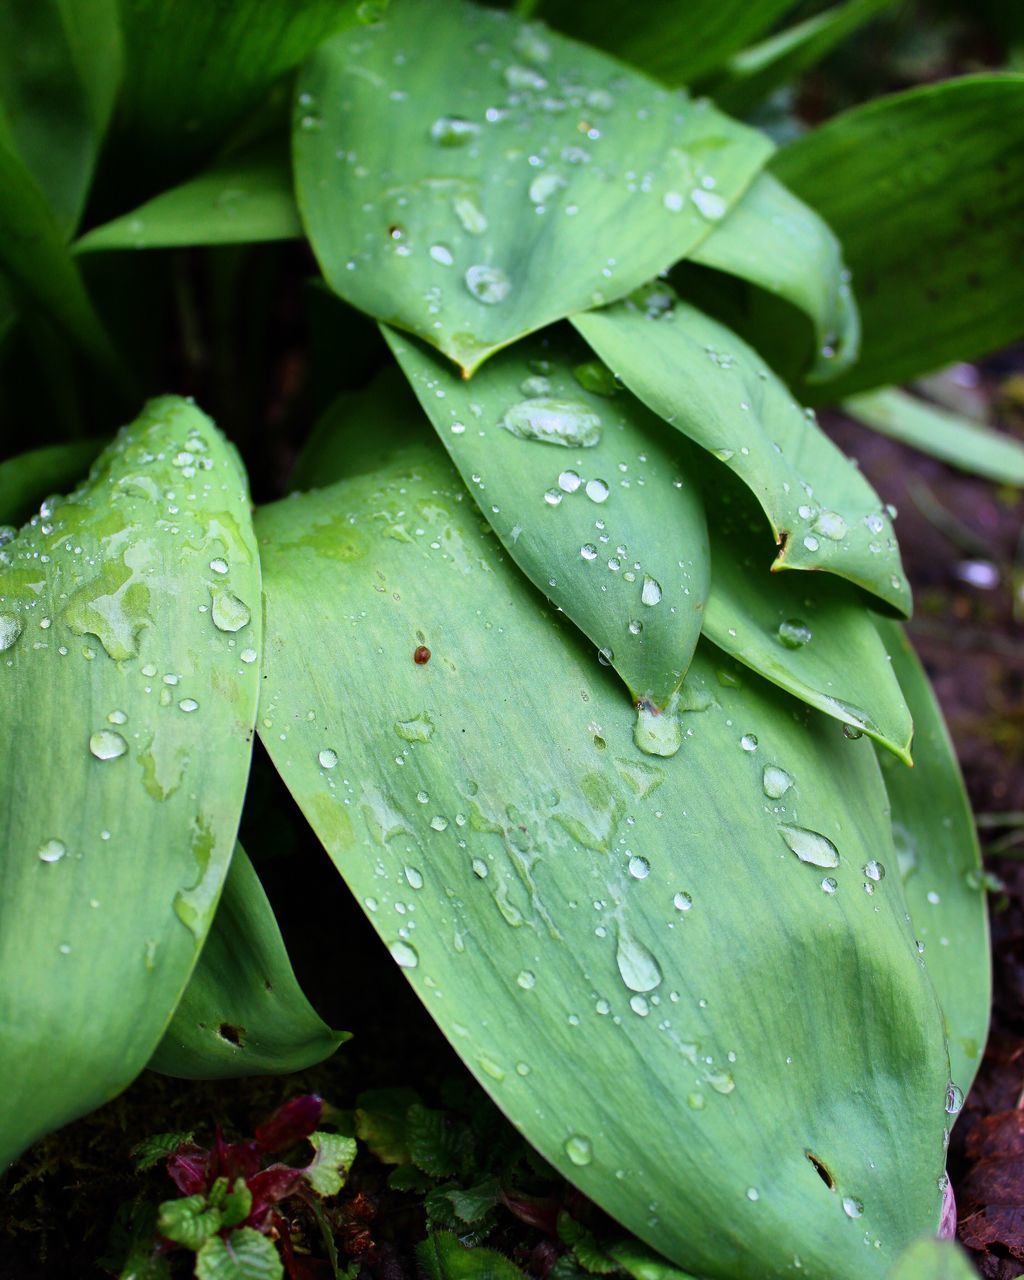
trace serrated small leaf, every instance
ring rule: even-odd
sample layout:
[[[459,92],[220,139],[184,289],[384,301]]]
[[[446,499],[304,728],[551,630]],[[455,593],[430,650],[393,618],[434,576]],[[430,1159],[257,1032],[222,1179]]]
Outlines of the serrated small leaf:
[[[455,1188],[447,1188],[447,1194],[456,1216],[464,1222],[470,1224],[476,1224],[500,1202],[501,1185],[497,1179],[489,1179],[473,1187],[463,1189]]]
[[[428,1280],[524,1280],[523,1273],[504,1255],[493,1250],[482,1248],[465,1248],[454,1234],[444,1231],[435,1231],[416,1248],[417,1259]]]
[[[404,1165],[411,1161],[408,1136],[407,1114],[411,1106],[419,1103],[419,1096],[414,1090],[407,1088],[369,1089],[358,1096],[355,1114],[355,1134],[382,1163]]]
[[[304,1177],[318,1194],[325,1197],[337,1195],[344,1185],[357,1152],[356,1139],[323,1131],[318,1131],[310,1135],[309,1140],[315,1151],[315,1160],[304,1170]]]
[[[226,1237],[214,1236],[207,1240],[197,1254],[195,1268],[196,1280],[281,1280],[284,1274],[282,1261],[274,1243],[265,1236],[251,1228],[239,1228]]]
[[[425,1194],[433,1185],[433,1179],[411,1164],[398,1165],[389,1175],[387,1180],[389,1188],[396,1191],[417,1194]]]
[[[190,1196],[162,1203],[159,1209],[158,1228],[161,1235],[194,1251],[199,1249],[204,1242],[221,1228],[223,1221],[220,1209],[208,1203],[206,1195],[195,1194]]]
[[[719,114],[710,103],[666,90],[603,54],[496,10],[460,3],[404,0],[377,26],[328,40],[309,58],[299,79],[294,138],[297,195],[305,227],[329,285],[348,302],[393,326],[411,331],[471,372],[497,349],[574,311],[622,296],[693,250],[735,204],[771,153],[767,138]]]
[[[681,682],[697,642],[709,586],[710,564],[703,504],[698,490],[679,459],[678,438],[630,394],[616,393],[609,371],[602,394],[586,389],[600,365],[569,331],[551,330],[495,356],[468,384],[436,353],[386,328],[385,336],[466,485],[507,551],[535,586],[579,626],[623,678],[634,701],[645,699],[664,709]]]
[[[462,1153],[457,1136],[458,1130],[456,1122],[451,1121],[445,1112],[416,1104],[409,1108],[406,1119],[406,1131],[411,1159],[422,1171],[434,1177],[452,1177],[459,1171]]]
[[[678,299],[666,286],[614,306],[573,317],[573,323],[589,344],[647,406],[732,470],[753,493],[769,520],[779,551],[772,569],[827,570],[864,588],[897,612],[910,612],[910,588],[903,571],[890,517],[867,480],[802,410],[785,386],[735,333]]]
[[[142,1172],[151,1168],[174,1153],[181,1145],[192,1142],[194,1134],[189,1132],[171,1132],[152,1135],[133,1147],[131,1154],[138,1172]]]

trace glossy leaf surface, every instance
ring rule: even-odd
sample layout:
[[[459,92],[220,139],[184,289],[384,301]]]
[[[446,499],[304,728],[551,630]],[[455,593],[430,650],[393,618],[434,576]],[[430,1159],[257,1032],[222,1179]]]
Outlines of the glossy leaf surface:
[[[678,438],[627,392],[620,392],[610,373],[570,331],[551,331],[497,355],[468,383],[445,360],[413,341],[386,329],[388,340],[431,422],[483,514],[514,561],[541,592],[577,624],[623,678],[634,701],[646,699],[663,709],[681,682],[697,643],[709,584],[709,552],[702,499],[678,461]]]
[[[679,755],[665,762],[632,747],[632,707],[571,626],[553,616],[480,525],[462,485],[435,448],[410,448],[403,464],[264,508],[257,519],[265,579],[268,641],[259,721],[268,752],[392,955],[478,1080],[543,1154],[609,1212],[679,1265],[706,1276],[788,1276],[796,1252],[808,1277],[855,1280],[881,1275],[902,1244],[938,1223],[947,1063],[936,999],[914,947],[897,878],[872,897],[862,891],[862,865],[891,847],[885,796],[870,743],[846,741],[827,720],[750,676],[736,689],[717,680],[717,664],[698,652],[686,681],[693,704]],[[780,799],[765,796],[765,767],[784,768],[795,782]],[[411,539],[387,535],[397,510],[410,514]],[[805,1155],[809,1150],[831,1171],[831,1191]],[[758,734],[757,751],[744,749],[742,734]],[[419,645],[432,651],[427,663],[413,661]]]
[[[101,250],[248,243],[299,238],[302,232],[291,186],[291,177],[286,159],[275,150],[262,147],[229,156],[205,172],[177,187],[158,195],[135,210],[88,232],[76,245],[77,252]]]
[[[188,978],[213,914],[233,846],[249,762],[261,631],[260,580],[245,483],[233,452],[208,419],[186,401],[154,400],[97,462],[88,481],[65,500],[51,504],[0,551],[0,748],[3,761],[3,897],[0,903],[0,1054],[8,1100],[0,1127],[0,1164],[43,1133],[108,1100],[128,1084],[152,1055]]]
[[[955,1241],[926,1238],[915,1242],[901,1255],[889,1276],[889,1280],[976,1280],[977,1273],[960,1247]]]
[[[910,445],[963,471],[1015,486],[1024,486],[1024,444],[1008,434],[997,431],[891,387],[848,398],[842,405],[844,412],[889,437]]]
[[[891,807],[897,866],[889,869],[901,876],[916,935],[945,1016],[953,1081],[965,1095],[977,1072],[987,1036],[991,999],[991,971],[988,921],[982,864],[974,822],[954,749],[939,706],[926,675],[901,626],[880,621],[878,625],[914,717],[914,770],[907,770],[891,759],[880,758]]]
[[[625,303],[574,317],[572,322],[596,353],[646,405],[727,466],[747,485],[768,517],[779,551],[773,569],[827,570],[870,591],[893,609],[909,613],[910,595],[888,513],[864,477],[796,403],[786,386],[767,368],[751,348],[727,328],[677,299],[668,288],[660,285]]]
[[[256,873],[241,846],[236,846],[214,921],[181,1002],[148,1066],[171,1076],[204,1079],[299,1071],[330,1056],[348,1036],[331,1030],[314,1012],[296,979],[272,909]]]
[[[848,284],[839,242],[815,211],[791,194],[771,173],[760,174],[726,221],[701,243],[691,256],[693,262],[739,276],[794,304],[806,313],[813,325],[815,337],[813,361],[807,376],[817,382],[838,375],[855,361],[859,352],[860,329],[858,312]]]
[[[689,253],[734,206],[773,149],[767,138],[723,116],[710,105],[663,89],[598,52],[495,11],[458,3],[404,0],[381,25],[339,36],[317,49],[300,76],[294,142],[297,194],[306,229],[329,285],[351,304],[436,346],[470,373],[493,351],[580,308],[618,298]]]
[[[863,328],[862,355],[854,370],[815,394],[826,401],[885,384],[904,382],[953,361],[974,358],[1021,336],[1024,307],[1024,274],[1018,269],[1024,249],[1024,74],[984,74],[927,86],[867,103],[839,115],[779,152],[771,166],[776,176],[824,217],[842,243],[860,305]]]

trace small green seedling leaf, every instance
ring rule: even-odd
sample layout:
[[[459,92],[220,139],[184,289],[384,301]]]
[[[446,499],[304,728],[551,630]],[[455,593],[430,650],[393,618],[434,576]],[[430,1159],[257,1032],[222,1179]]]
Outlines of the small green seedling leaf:
[[[164,1202],[159,1206],[158,1231],[168,1239],[194,1251],[199,1249],[206,1240],[220,1230],[223,1223],[223,1216],[219,1208],[210,1204],[203,1194],[195,1194],[190,1196]]]
[[[418,1262],[428,1280],[524,1280],[523,1273],[504,1255],[492,1249],[464,1247],[453,1233],[445,1231],[435,1231],[416,1248]]]
[[[319,1195],[327,1197],[337,1195],[343,1187],[357,1152],[356,1139],[324,1131],[317,1131],[310,1135],[309,1140],[315,1150],[315,1158],[304,1174],[305,1179]]]
[[[138,1172],[143,1172],[153,1167],[170,1156],[183,1144],[192,1142],[194,1135],[191,1131],[155,1133],[132,1148],[132,1155]]]
[[[281,1280],[284,1274],[283,1264],[274,1243],[266,1236],[251,1228],[239,1228],[227,1236],[215,1235],[205,1241],[197,1254],[195,1266],[196,1280]]]
[[[772,146],[765,137],[719,114],[710,103],[664,89],[597,51],[498,11],[462,3],[402,0],[379,25],[324,42],[308,61],[299,79],[294,136],[297,194],[305,227],[329,285],[345,300],[391,325],[409,330],[447,355],[469,374],[500,347],[575,311],[620,297],[692,251],[733,208],[766,160]]]
[[[419,1104],[420,1099],[414,1090],[405,1088],[368,1090],[358,1096],[355,1117],[355,1135],[384,1164],[406,1165],[412,1161],[407,1131],[407,1116],[411,1106]]]

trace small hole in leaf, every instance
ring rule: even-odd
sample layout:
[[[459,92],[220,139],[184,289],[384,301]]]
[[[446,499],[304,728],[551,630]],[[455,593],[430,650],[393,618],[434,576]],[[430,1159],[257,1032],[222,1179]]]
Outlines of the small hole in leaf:
[[[835,1190],[835,1182],[828,1168],[811,1152],[807,1150],[806,1155],[808,1159],[821,1179],[830,1190]]]
[[[245,1033],[244,1028],[228,1023],[221,1023],[218,1029],[218,1035],[223,1039],[235,1046],[240,1047],[244,1044],[244,1037]]]

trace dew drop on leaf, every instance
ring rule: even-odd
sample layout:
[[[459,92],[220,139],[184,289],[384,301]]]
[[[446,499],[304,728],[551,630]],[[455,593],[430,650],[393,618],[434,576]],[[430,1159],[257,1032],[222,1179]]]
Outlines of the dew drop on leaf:
[[[417,951],[406,941],[399,939],[390,944],[389,950],[392,957],[401,968],[414,968],[418,966],[419,960]]]
[[[441,116],[434,121],[430,129],[430,134],[435,143],[448,148],[463,147],[480,134],[480,124],[457,116]]]
[[[573,400],[544,397],[531,397],[509,408],[501,420],[501,426],[517,438],[570,448],[589,447],[599,444],[601,437],[601,419],[595,412],[582,403]],[[579,486],[580,478],[574,471],[575,484],[569,489],[561,481],[571,473],[563,472],[559,479],[559,486],[571,493]]]
[[[963,1106],[964,1095],[959,1086],[952,1082],[950,1082],[947,1087],[945,1105],[945,1110],[948,1115],[957,1115]]]
[[[622,981],[629,990],[638,993],[645,993],[653,990],[662,982],[662,973],[657,960],[650,950],[623,927],[619,932],[616,955],[616,961]]]
[[[466,269],[464,278],[467,289],[476,300],[487,305],[501,304],[511,291],[511,282],[508,276],[500,267],[484,264],[475,264]]]
[[[91,735],[89,742],[89,750],[98,760],[105,761],[116,759],[124,755],[128,749],[127,743],[120,733],[109,730],[101,730]]]
[[[211,610],[211,617],[216,627],[223,632],[234,633],[239,631],[249,624],[251,616],[249,607],[235,595],[227,591],[219,591],[214,595]]]
[[[40,861],[50,864],[60,861],[67,854],[67,848],[63,841],[55,838],[51,838],[43,842],[36,853]]]
[[[641,603],[646,606],[652,607],[660,603],[662,596],[662,589],[660,583],[655,579],[645,573],[641,594]]]
[[[799,649],[812,639],[812,631],[805,623],[798,619],[789,619],[781,622],[777,630],[777,637],[783,646],[790,649]]]
[[[831,868],[839,865],[840,857],[837,848],[829,839],[817,832],[802,827],[783,824],[779,826],[779,832],[792,852],[804,863],[823,868]]]
[[[320,765],[323,769],[330,770],[334,769],[337,765],[338,761],[338,756],[336,751],[330,748],[324,748],[318,752],[318,760]]]
[[[764,794],[771,799],[780,799],[793,786],[794,780],[786,770],[774,765],[766,765],[763,771],[762,784]]]
[[[876,860],[870,860],[862,869],[865,876],[870,880],[877,882],[881,881],[885,875],[885,869],[883,865]]]
[[[847,1217],[854,1219],[860,1218],[863,1213],[863,1203],[858,1199],[852,1196],[848,1196],[843,1198],[842,1202],[843,1210]]]
[[[4,652],[12,647],[21,635],[23,628],[23,624],[19,616],[9,613],[0,613],[0,652]]]
[[[565,1153],[574,1165],[582,1167],[590,1164],[592,1160],[592,1144],[586,1137],[574,1134],[568,1138],[564,1144]]]

